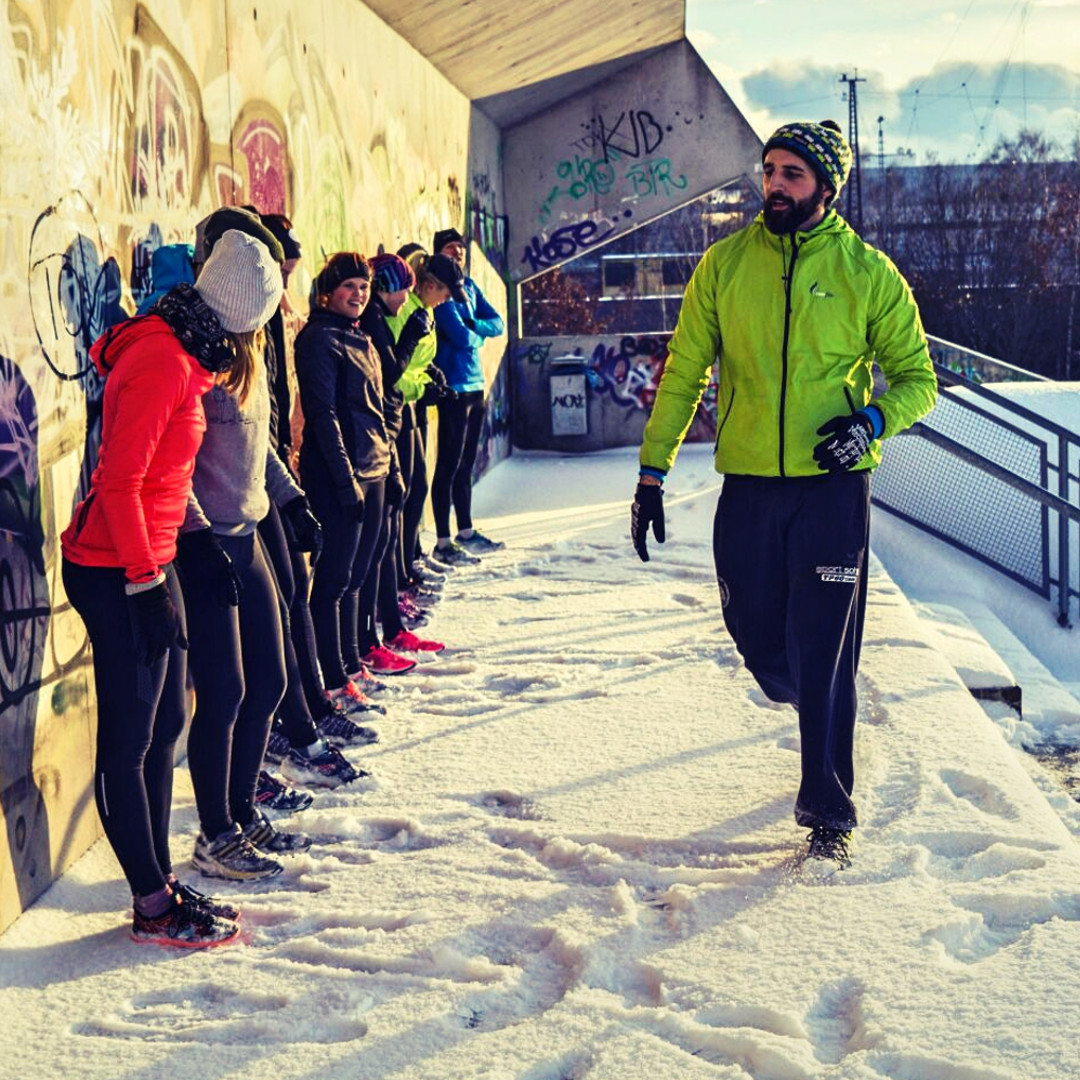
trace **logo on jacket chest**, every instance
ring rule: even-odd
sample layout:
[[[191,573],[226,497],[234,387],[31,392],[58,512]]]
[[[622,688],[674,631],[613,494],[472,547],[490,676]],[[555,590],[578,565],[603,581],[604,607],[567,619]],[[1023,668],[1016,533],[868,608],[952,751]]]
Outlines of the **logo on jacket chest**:
[[[814,281],[809,288],[809,292],[811,296],[822,299],[829,299],[834,298],[834,294],[821,287],[818,281]]]

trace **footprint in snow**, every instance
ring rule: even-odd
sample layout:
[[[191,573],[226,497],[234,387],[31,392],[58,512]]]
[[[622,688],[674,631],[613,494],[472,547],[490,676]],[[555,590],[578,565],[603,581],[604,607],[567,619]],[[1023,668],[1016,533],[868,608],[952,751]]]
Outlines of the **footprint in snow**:
[[[499,790],[481,794],[477,800],[478,804],[485,809],[508,818],[524,820],[541,820],[543,815],[539,811],[534,802],[527,797],[509,790]]]
[[[942,769],[940,775],[941,779],[956,798],[967,801],[985,813],[1009,820],[1017,820],[1021,814],[1005,792],[981,777],[954,769]]]

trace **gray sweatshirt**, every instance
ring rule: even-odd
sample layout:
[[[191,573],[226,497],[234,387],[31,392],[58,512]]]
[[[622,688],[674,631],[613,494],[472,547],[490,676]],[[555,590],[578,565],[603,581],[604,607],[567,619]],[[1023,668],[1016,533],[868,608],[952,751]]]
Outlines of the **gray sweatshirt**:
[[[196,458],[192,493],[182,533],[209,526],[218,535],[241,536],[250,534],[269,511],[270,499],[280,508],[303,493],[270,445],[270,401],[265,365],[260,363],[245,405],[241,408],[237,399],[218,384],[202,397],[208,427]]]

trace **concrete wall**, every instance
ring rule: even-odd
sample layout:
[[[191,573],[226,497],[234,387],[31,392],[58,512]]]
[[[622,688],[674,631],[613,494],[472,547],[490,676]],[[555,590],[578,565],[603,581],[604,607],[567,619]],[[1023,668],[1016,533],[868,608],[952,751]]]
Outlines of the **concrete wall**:
[[[504,174],[512,239],[508,258],[513,280],[522,281],[647,222],[736,177],[752,174],[760,159],[761,143],[689,43],[683,40],[644,57],[641,62],[506,132],[504,146]]]
[[[291,289],[300,308],[321,250],[394,248],[413,239],[429,245],[434,229],[473,220],[492,224],[472,250],[472,272],[495,307],[505,310],[505,238],[498,133],[442,75],[357,0],[254,0],[246,6],[219,0],[95,0],[11,0],[0,8],[0,495],[0,789],[6,831],[0,838],[0,929],[7,925],[95,837],[98,827],[90,796],[94,703],[85,631],[62,593],[57,539],[93,468],[102,386],[88,366],[87,348],[102,330],[128,313],[145,290],[150,251],[161,242],[192,239],[195,222],[220,204],[248,202],[293,216],[307,256]],[[493,402],[483,452],[485,463],[507,451],[506,402]],[[498,341],[484,357],[496,390],[506,386]]]
[[[653,403],[666,360],[670,334],[651,335],[607,335],[591,337],[523,338],[512,349],[513,379],[514,445],[520,448],[582,452],[639,444]],[[714,442],[716,435],[716,379],[708,387],[686,438],[690,442]]]

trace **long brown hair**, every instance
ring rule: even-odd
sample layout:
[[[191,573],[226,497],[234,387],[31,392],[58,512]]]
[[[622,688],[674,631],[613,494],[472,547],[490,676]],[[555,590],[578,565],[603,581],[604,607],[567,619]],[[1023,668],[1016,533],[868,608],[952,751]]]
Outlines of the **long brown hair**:
[[[241,332],[227,332],[235,357],[234,363],[220,379],[220,383],[228,393],[236,398],[241,406],[245,404],[256,377],[257,367],[263,360],[265,345],[265,333],[261,328],[253,331]]]

